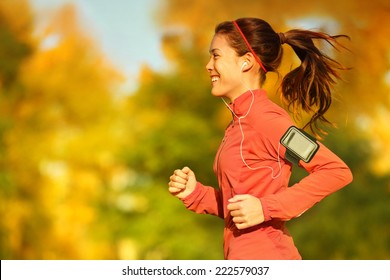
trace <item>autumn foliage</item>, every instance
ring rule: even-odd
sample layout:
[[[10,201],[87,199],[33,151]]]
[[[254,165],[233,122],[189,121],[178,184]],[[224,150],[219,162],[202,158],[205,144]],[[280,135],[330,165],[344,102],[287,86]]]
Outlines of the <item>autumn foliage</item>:
[[[217,218],[192,214],[167,192],[167,183],[172,170],[187,165],[196,170],[199,181],[217,186],[212,170],[213,157],[231,116],[220,101],[211,96],[209,81],[205,68],[208,58],[208,49],[214,27],[220,21],[249,16],[264,18],[279,32],[298,27],[317,28],[326,32],[348,34],[352,40],[343,42],[349,49],[331,54],[352,70],[342,73],[344,81],[336,87],[336,100],[328,117],[339,126],[329,131],[325,143],[349,164],[354,174],[354,183],[326,199],[301,217],[290,222],[289,228],[304,259],[390,259],[390,164],[390,97],[390,4],[386,0],[362,1],[240,1],[205,1],[165,0],[155,10],[157,23],[162,33],[162,49],[171,66],[169,71],[156,71],[145,65],[139,71],[136,90],[123,95],[120,87],[125,81],[120,71],[114,68],[80,24],[75,7],[68,5],[55,12],[48,24],[36,32],[33,13],[26,0],[7,0],[0,3],[0,259],[222,259],[222,221]],[[279,102],[278,87],[281,77],[271,73],[265,86],[274,102]],[[298,62],[287,46],[280,75],[290,70]],[[292,182],[305,175],[297,168]]]

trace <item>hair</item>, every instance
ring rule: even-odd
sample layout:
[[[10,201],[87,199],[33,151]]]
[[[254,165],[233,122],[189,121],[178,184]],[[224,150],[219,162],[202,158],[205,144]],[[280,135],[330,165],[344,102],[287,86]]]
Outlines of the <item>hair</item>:
[[[267,72],[276,72],[281,63],[283,52],[282,44],[286,43],[291,46],[295,53],[301,61],[300,65],[285,75],[281,84],[281,93],[283,101],[287,104],[287,108],[296,117],[301,115],[301,109],[311,115],[311,119],[303,128],[309,127],[314,134],[319,137],[317,131],[321,134],[327,134],[324,130],[320,128],[319,123],[324,123],[330,125],[334,125],[324,116],[332,102],[332,89],[336,82],[340,79],[339,70],[347,70],[342,65],[319,50],[315,45],[313,40],[322,40],[328,43],[338,51],[338,47],[346,48],[336,40],[341,37],[350,38],[345,35],[340,35],[332,36],[323,32],[317,32],[299,29],[293,29],[284,33],[276,33],[269,23],[261,19],[255,18],[239,18],[236,22],[255,53],[259,58]],[[250,51],[240,33],[232,21],[225,21],[216,26],[215,30],[215,34],[225,35],[230,45],[236,52],[238,56],[243,56]],[[260,83],[263,84],[266,79],[266,74],[260,67]]]

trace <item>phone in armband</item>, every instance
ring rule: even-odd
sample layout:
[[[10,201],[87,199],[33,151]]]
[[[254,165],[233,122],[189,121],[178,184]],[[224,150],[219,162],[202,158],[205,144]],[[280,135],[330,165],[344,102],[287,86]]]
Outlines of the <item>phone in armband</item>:
[[[285,154],[286,159],[292,163],[298,164],[300,159],[306,163],[309,163],[319,149],[319,145],[314,137],[313,137],[301,129],[294,126],[291,126],[281,138],[280,142],[286,149],[286,156]]]

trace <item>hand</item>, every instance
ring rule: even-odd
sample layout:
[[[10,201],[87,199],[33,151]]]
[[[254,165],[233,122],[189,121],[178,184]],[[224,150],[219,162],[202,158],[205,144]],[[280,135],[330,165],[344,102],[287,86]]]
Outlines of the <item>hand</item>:
[[[230,212],[231,216],[233,217],[233,221],[238,229],[244,229],[260,224],[264,221],[264,216],[262,206],[260,200],[256,197],[251,195],[245,194],[243,195],[235,195],[233,198],[229,199],[229,203],[227,208]]]
[[[172,176],[170,176],[170,181],[168,184],[169,188],[168,189],[171,194],[179,198],[180,199],[182,199],[186,197],[193,192],[196,186],[197,181],[194,173],[190,168],[186,167],[184,167],[184,168],[180,170],[180,169],[175,170]]]

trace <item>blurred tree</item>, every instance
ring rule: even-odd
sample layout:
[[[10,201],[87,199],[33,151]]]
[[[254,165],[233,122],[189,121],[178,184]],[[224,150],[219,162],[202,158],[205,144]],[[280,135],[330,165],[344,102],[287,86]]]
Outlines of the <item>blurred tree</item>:
[[[30,24],[30,16],[25,6],[19,5],[20,10],[18,22],[22,22],[25,24],[10,24],[11,12],[10,8],[11,4],[10,1],[2,1],[0,4],[0,37],[1,41],[0,48],[0,135],[0,182],[1,186],[0,191],[0,211],[1,215],[0,228],[1,256],[10,256],[12,253],[12,241],[20,237],[17,233],[20,231],[17,218],[15,220],[8,218],[9,224],[7,229],[6,221],[13,209],[8,208],[20,204],[14,198],[17,191],[17,185],[10,174],[9,159],[6,140],[7,133],[14,126],[13,113],[9,106],[17,97],[11,96],[10,91],[15,91],[17,95],[21,95],[13,89],[21,86],[15,81],[19,74],[19,69],[22,63],[32,51],[28,38],[25,34],[28,25]],[[21,216],[23,210],[19,206],[17,210]]]
[[[120,163],[115,161],[115,156],[120,146],[122,121],[119,116],[115,97],[112,93],[121,82],[121,77],[103,59],[94,45],[77,26],[76,14],[73,6],[66,6],[55,15],[51,24],[36,37],[32,36],[32,18],[26,1],[1,1],[0,10],[0,34],[2,41],[0,47],[1,115],[0,119],[1,143],[0,195],[1,199],[0,244],[0,255],[2,259],[103,258],[117,257],[111,240],[95,234],[95,227],[110,221],[100,221],[99,205],[112,186],[110,177],[121,173]]]
[[[293,3],[282,1],[208,1],[166,0],[156,9],[157,19],[163,33],[162,47],[171,67],[167,72],[152,71],[146,64],[139,72],[139,88],[125,99],[120,94],[121,76],[110,66],[94,43],[79,26],[76,9],[67,5],[53,15],[47,27],[34,34],[33,16],[26,0],[2,0],[0,4],[0,213],[0,259],[222,259],[222,221],[214,217],[197,215],[185,210],[182,203],[167,193],[167,183],[173,170],[187,165],[194,169],[199,180],[216,187],[212,166],[215,153],[231,116],[221,101],[211,96],[208,76],[205,68],[208,58],[208,50],[214,27],[220,21],[249,16],[261,17],[269,21],[279,32],[295,27],[321,28],[332,33],[345,33],[351,36],[351,42],[344,42],[352,51],[333,54],[354,69],[343,74],[346,81],[337,87],[337,99],[329,115],[341,128],[330,132],[325,143],[350,165],[355,175],[353,184],[331,196],[299,218],[290,222],[291,231],[304,259],[388,259],[390,250],[389,198],[390,182],[387,154],[389,103],[389,4],[385,1],[330,1],[318,2],[298,0]],[[278,102],[278,76],[270,73],[265,87],[274,101]],[[286,46],[282,74],[298,63],[291,50]],[[297,169],[291,181],[299,180],[305,173]]]

